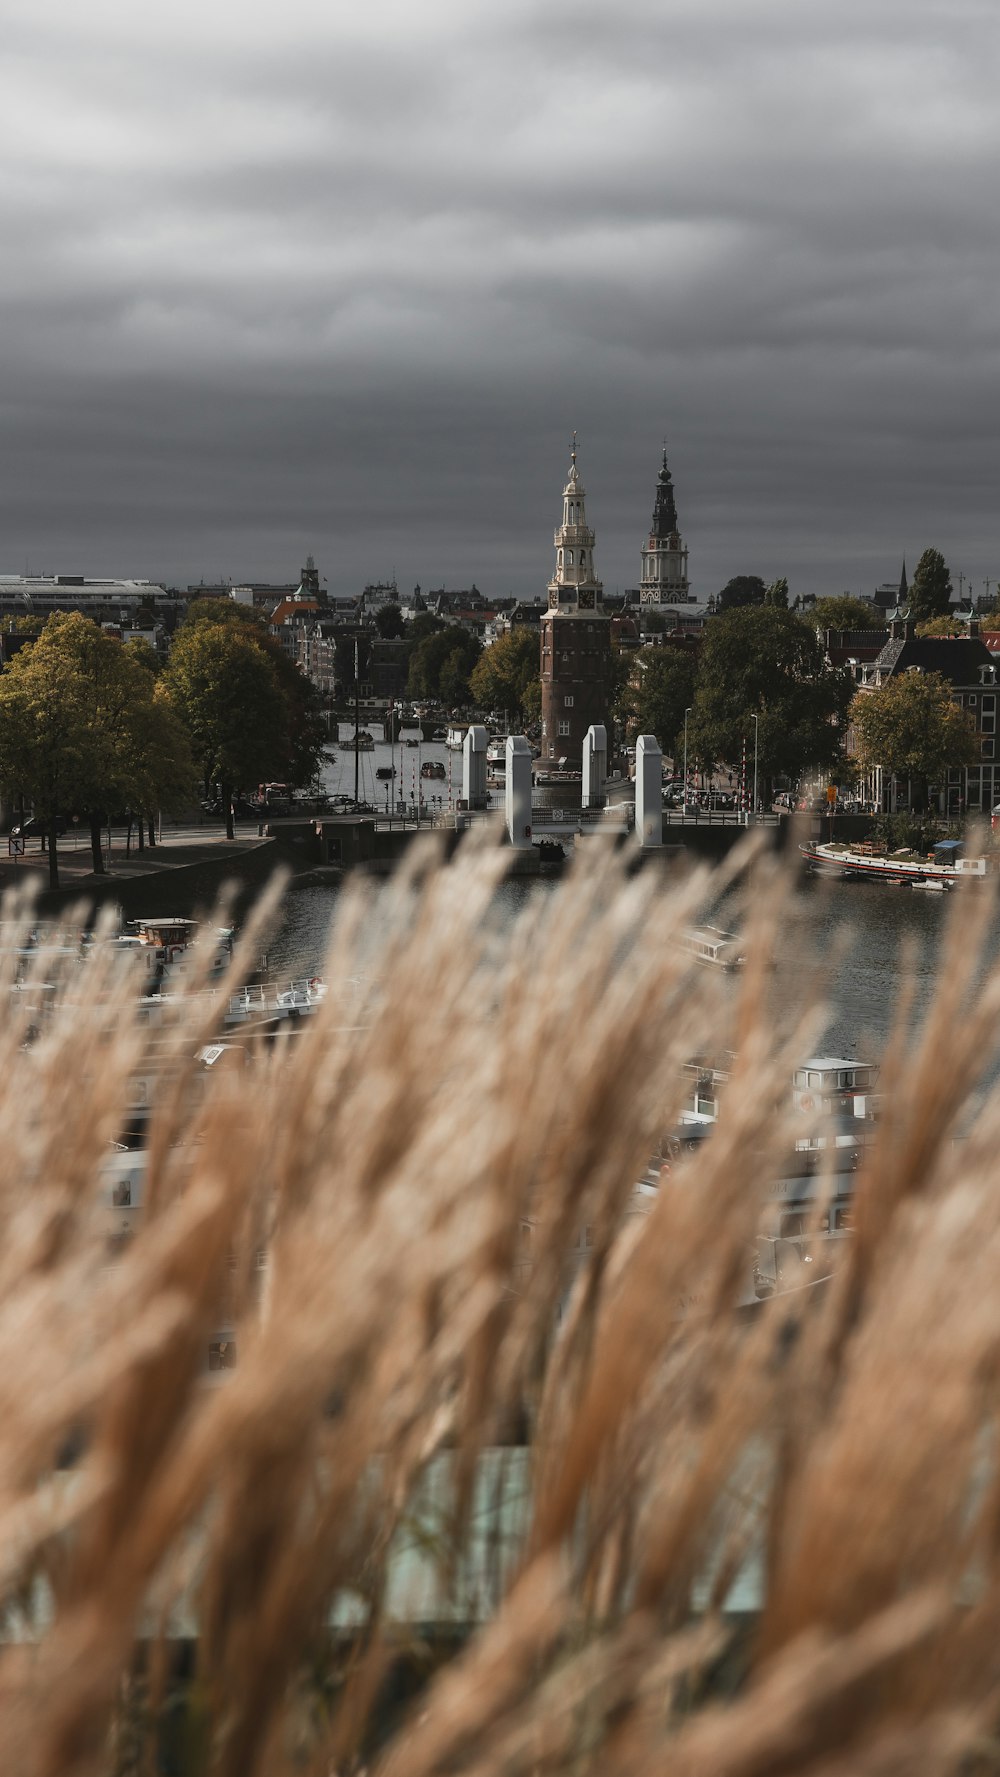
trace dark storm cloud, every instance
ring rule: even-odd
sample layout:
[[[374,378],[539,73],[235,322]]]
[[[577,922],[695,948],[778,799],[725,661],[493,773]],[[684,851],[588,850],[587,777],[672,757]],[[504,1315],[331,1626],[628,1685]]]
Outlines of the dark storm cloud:
[[[635,584],[661,438],[667,436],[695,586],[708,593],[734,572],[786,573],[801,591],[868,587],[932,541],[976,581],[1000,569],[996,519],[1000,267],[995,228],[997,26],[992,2],[818,6],[802,0],[636,0],[624,5],[376,1],[352,14],[307,0],[261,9],[180,0],[168,11],[8,2],[4,105],[7,152],[0,172],[4,376],[0,402],[0,569],[71,568],[194,577],[293,574],[311,548],[338,589],[375,577],[534,591],[547,580],[569,433],[575,425],[606,584]]]

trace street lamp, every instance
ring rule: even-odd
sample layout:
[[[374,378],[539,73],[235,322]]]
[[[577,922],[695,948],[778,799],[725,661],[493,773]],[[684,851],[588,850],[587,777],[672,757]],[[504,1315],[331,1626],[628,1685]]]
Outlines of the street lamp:
[[[685,815],[688,807],[688,718],[694,707],[690,706],[684,711],[684,766],[683,770],[684,782],[682,804]]]
[[[759,728],[759,718],[757,714],[751,714],[751,720],[753,721],[755,730],[754,749],[753,801],[753,814],[755,824],[757,819],[758,756]]]

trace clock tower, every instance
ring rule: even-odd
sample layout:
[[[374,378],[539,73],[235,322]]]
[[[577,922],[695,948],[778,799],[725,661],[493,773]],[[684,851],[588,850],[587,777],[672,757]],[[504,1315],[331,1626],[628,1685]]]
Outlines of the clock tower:
[[[546,611],[541,622],[542,758],[547,765],[563,761],[576,770],[581,764],[584,738],[591,724],[605,724],[610,734],[611,668],[611,622],[603,607],[603,585],[596,577],[594,558],[595,534],[586,522],[585,490],[579,477],[575,433],[569,476],[563,491],[562,523],[555,531],[556,568],[548,587]]]

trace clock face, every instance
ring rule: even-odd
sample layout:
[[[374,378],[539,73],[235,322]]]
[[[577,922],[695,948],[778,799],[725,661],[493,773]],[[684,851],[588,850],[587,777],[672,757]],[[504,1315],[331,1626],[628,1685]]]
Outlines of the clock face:
[[[592,609],[594,605],[594,594],[592,590],[585,589],[581,589],[579,593],[579,607],[585,609]]]

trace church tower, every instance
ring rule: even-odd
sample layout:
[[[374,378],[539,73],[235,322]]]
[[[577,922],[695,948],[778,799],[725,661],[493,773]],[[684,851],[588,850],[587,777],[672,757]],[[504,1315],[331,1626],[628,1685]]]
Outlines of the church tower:
[[[581,765],[584,739],[591,724],[604,724],[610,730],[611,672],[611,622],[603,607],[603,585],[596,577],[594,558],[595,534],[586,522],[585,490],[579,478],[575,433],[569,476],[563,491],[562,523],[555,532],[556,571],[548,586],[547,609],[541,621],[542,759],[555,764],[562,760],[575,769]]]
[[[640,605],[657,606],[688,602],[690,598],[687,566],[688,554],[679,534],[674,492],[665,449],[658,478],[652,525],[647,539],[642,548],[642,574],[640,584]]]

